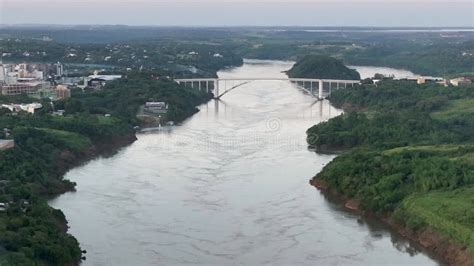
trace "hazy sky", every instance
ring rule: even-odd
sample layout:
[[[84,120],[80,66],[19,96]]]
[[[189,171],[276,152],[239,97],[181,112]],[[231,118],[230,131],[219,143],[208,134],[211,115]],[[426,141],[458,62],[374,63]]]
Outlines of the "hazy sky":
[[[7,24],[105,24],[202,26],[237,26],[241,25],[278,26],[290,26],[294,25],[307,26],[463,26],[474,27],[474,0],[415,0],[411,1],[389,0],[316,0],[288,1],[254,0],[143,0],[31,0],[0,0],[0,24]]]

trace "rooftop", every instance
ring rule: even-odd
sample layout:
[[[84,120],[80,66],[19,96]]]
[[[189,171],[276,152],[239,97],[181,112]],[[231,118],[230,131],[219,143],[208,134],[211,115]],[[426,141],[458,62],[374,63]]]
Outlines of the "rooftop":
[[[114,79],[119,79],[123,76],[119,75],[90,75],[89,78],[92,79],[101,79],[107,81],[116,80]]]

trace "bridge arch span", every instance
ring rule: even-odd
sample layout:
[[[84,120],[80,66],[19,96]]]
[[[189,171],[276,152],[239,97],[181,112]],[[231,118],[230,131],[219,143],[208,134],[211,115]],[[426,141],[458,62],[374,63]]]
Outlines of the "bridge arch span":
[[[304,90],[314,97],[315,97],[321,100],[326,98],[331,95],[332,90],[344,89],[348,87],[352,87],[357,84],[360,84],[360,80],[347,80],[325,79],[290,78],[247,78],[201,78],[179,79],[174,80],[179,84],[181,84],[209,92],[213,92],[216,99],[222,98],[222,96],[239,87],[254,81],[287,81],[296,84],[299,88]],[[323,91],[327,83],[328,92]],[[234,84],[227,88],[228,82]],[[224,84],[224,90],[221,89]]]

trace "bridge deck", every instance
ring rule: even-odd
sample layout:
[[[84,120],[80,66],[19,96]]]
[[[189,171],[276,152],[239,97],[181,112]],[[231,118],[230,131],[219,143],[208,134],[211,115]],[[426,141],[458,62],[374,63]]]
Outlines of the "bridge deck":
[[[215,80],[222,81],[287,81],[310,82],[317,82],[321,81],[325,82],[344,83],[360,83],[360,80],[347,80],[325,79],[319,79],[297,78],[251,78],[246,77],[242,78],[199,78],[179,79],[175,79],[176,81],[183,82],[196,82],[203,81],[201,82],[210,81],[217,81]]]
[[[250,77],[243,77],[241,78],[200,78],[178,79],[174,80],[179,83],[184,83],[185,86],[190,83],[192,88],[197,82],[200,91],[202,88],[202,83],[205,82],[204,86],[206,91],[210,90],[209,84],[210,86],[212,83],[212,89],[216,99],[218,99],[224,95],[238,87],[253,81],[278,81],[295,82],[297,86],[314,96],[323,99],[331,94],[331,88],[334,84],[338,90],[342,84],[345,89],[349,85],[360,84],[360,80],[347,80],[325,79],[290,78],[274,78],[272,77],[268,78],[258,77],[254,78]],[[227,89],[227,81],[237,81],[242,83],[234,86],[229,89]],[[220,85],[225,85],[225,90],[223,93],[219,93],[219,89]],[[329,92],[327,95],[324,91],[325,84],[329,84]],[[313,93],[316,91],[318,92],[317,96]],[[306,85],[310,85],[310,88],[308,89]],[[221,84],[222,81],[225,84]]]

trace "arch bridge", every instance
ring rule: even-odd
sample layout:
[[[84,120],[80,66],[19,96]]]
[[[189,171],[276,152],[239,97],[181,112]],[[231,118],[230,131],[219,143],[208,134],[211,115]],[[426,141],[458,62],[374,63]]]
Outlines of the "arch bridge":
[[[286,81],[294,84],[299,88],[307,92],[314,97],[316,97],[321,100],[327,98],[333,90],[343,89],[354,86],[354,84],[360,84],[360,80],[347,80],[325,79],[290,78],[192,78],[188,79],[174,79],[179,84],[180,84],[208,92],[213,92],[215,98],[218,99],[233,90],[239,87],[254,81]]]

